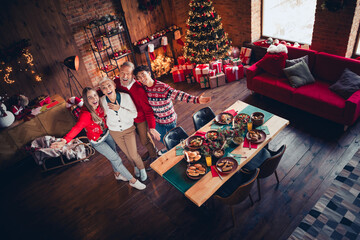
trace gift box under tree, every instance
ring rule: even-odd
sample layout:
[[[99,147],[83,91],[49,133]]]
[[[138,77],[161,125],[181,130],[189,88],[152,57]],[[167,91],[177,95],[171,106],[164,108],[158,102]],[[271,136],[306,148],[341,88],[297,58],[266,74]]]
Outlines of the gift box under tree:
[[[231,61],[234,66],[238,66],[242,64],[242,62],[240,58],[232,58]]]
[[[244,75],[243,71],[243,67],[242,65],[236,66],[230,65],[226,65],[225,68],[225,73],[227,81],[228,82],[232,82],[240,79],[243,78]]]
[[[184,65],[186,62],[186,60],[184,56],[181,56],[177,58],[178,64],[180,65]]]
[[[220,73],[221,71],[222,73],[222,62],[221,60],[218,60],[210,62],[210,68],[216,70],[216,74]]]
[[[210,86],[210,79],[209,75],[205,75],[203,76],[202,76],[198,79],[201,81],[199,81],[201,89],[202,88],[209,88]]]
[[[189,83],[196,83],[196,79],[195,78],[192,74],[189,74],[185,76],[185,78],[188,84]]]
[[[250,63],[250,60],[252,49],[244,47],[242,47],[240,53],[240,59],[242,63],[246,65]]]
[[[185,77],[187,75],[192,75],[193,73],[193,69],[195,68],[195,64],[191,63],[185,63],[183,66],[182,64]]]
[[[197,82],[200,82],[200,77],[204,76],[208,76],[209,74],[209,64],[198,64],[195,69],[194,74],[195,78]]]
[[[177,82],[181,82],[185,81],[185,77],[184,72],[183,70],[177,70],[172,72],[174,82],[176,83]]]
[[[226,78],[224,73],[222,72],[219,73],[214,76],[210,76],[209,78],[209,82],[210,88],[213,88],[221,86],[226,84]]]

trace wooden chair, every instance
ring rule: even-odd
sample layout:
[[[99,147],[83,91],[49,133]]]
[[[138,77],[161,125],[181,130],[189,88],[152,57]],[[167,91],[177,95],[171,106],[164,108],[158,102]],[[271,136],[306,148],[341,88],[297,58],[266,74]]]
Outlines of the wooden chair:
[[[278,176],[276,170],[281,159],[286,149],[286,145],[282,145],[277,151],[273,151],[269,149],[268,150],[268,146],[266,146],[267,149],[270,153],[271,157],[266,159],[259,167],[260,171],[259,175],[257,179],[257,184],[259,200],[261,200],[260,182],[260,178],[261,179],[265,178],[275,173],[277,184],[279,184],[279,181]]]
[[[168,151],[177,145],[183,140],[187,138],[188,138],[188,134],[186,133],[182,127],[176,127],[167,132],[166,134],[163,138],[163,141],[165,146]]]
[[[193,119],[194,127],[196,131],[205,125],[209,122],[214,118],[215,118],[215,114],[214,113],[210,107],[205,107],[196,112],[192,117]]]
[[[235,219],[234,211],[232,206],[244,201],[248,196],[251,202],[251,206],[253,206],[253,201],[251,196],[250,193],[252,187],[259,174],[260,170],[257,168],[256,170],[251,172],[247,172],[240,170],[240,172],[235,174],[243,174],[244,178],[245,178],[245,182],[240,183],[241,185],[236,188],[236,189],[230,196],[226,197],[222,197],[217,193],[221,191],[221,187],[218,191],[214,197],[214,198],[219,200],[223,203],[229,206],[231,210],[232,216],[233,227],[235,227],[236,222]],[[234,182],[236,185],[236,181],[234,178]],[[228,181],[232,181],[230,178]]]

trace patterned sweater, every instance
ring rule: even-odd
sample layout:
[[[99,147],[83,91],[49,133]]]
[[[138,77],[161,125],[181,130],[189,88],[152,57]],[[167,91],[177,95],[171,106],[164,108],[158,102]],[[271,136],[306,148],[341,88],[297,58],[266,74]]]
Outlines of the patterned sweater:
[[[191,95],[182,91],[174,89],[167,84],[157,80],[155,80],[153,86],[151,87],[144,86],[146,92],[148,97],[149,103],[153,110],[155,117],[156,122],[160,124],[169,124],[176,120],[177,116],[175,112],[172,100],[176,100],[185,102],[190,103],[188,102],[195,103],[199,103],[199,98]]]

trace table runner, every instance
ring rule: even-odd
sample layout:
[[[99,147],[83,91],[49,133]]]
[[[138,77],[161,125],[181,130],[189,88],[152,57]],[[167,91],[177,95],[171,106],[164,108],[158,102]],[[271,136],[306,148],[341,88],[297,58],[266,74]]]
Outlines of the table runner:
[[[189,179],[186,175],[187,164],[188,164],[185,160],[181,160],[175,165],[166,172],[162,176],[173,185],[180,191],[184,193],[190,188],[198,181]],[[250,105],[249,105],[243,109],[240,113],[245,113],[249,115],[254,112],[262,112],[264,115],[264,123],[270,119],[273,115],[273,114],[266,111]],[[228,154],[232,152],[237,146],[236,146],[232,144],[225,150],[225,152],[224,156],[228,156]],[[198,162],[203,164],[206,166],[205,160],[203,158]],[[210,167],[206,167],[206,172],[210,171]],[[213,163],[214,165],[214,160],[215,158],[213,156]],[[227,126],[231,126],[229,125],[224,125]]]

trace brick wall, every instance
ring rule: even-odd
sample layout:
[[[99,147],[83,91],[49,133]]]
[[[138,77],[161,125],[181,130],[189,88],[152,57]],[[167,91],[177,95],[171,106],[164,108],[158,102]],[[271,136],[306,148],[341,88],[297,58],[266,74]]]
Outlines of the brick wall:
[[[61,3],[62,11],[66,17],[72,31],[73,36],[81,54],[80,61],[83,61],[87,71],[89,74],[93,86],[96,86],[98,82],[104,74],[99,71],[96,61],[91,50],[83,27],[87,25],[89,21],[94,19],[99,18],[107,14],[115,15],[118,9],[114,4],[112,0],[89,0],[85,1],[71,0],[62,0]]]
[[[324,1],[318,0],[316,8],[315,19],[311,48],[315,50],[343,56],[350,57],[354,48],[355,40],[359,27],[360,12],[359,9],[359,0],[347,1],[346,2],[345,8],[336,12],[332,12],[322,8],[321,5]]]

